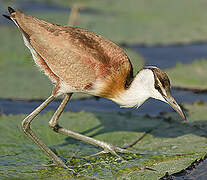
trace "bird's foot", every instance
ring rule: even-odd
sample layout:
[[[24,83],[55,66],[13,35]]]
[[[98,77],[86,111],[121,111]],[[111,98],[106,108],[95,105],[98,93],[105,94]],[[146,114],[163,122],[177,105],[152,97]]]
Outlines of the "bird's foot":
[[[118,153],[125,154],[133,154],[140,155],[144,155],[146,154],[134,151],[127,150],[119,147],[117,147],[107,143],[104,143],[103,147],[101,148],[105,149],[97,153],[84,157],[84,158],[88,159],[89,158],[103,154],[105,154],[109,153],[117,157],[119,161],[120,160],[124,160],[124,158],[123,158],[119,155],[118,154]]]
[[[133,146],[143,139],[144,137],[149,131],[148,132],[144,132],[142,135],[132,142],[128,144],[126,144],[120,148],[121,147],[117,147],[112,145],[105,142],[99,142],[99,147],[103,148],[103,151],[101,151],[97,153],[93,154],[89,156],[84,157],[84,158],[88,158],[96,156],[102,154],[111,153],[111,154],[116,156],[117,157],[119,158],[117,159],[122,159],[123,161],[123,158],[116,153],[129,154],[144,155],[147,153],[142,153],[134,151],[127,150],[127,148],[129,148]]]

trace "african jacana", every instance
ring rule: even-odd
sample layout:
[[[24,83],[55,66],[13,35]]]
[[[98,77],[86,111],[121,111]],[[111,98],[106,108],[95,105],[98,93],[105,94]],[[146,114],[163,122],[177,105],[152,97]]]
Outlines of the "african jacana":
[[[73,93],[78,92],[107,98],[123,106],[127,107],[140,106],[146,100],[151,97],[165,102],[172,106],[185,120],[185,116],[181,109],[172,96],[170,90],[170,82],[167,75],[157,67],[146,67],[141,70],[134,76],[131,63],[127,56],[120,47],[99,35],[81,28],[76,27],[62,26],[46,22],[25,14],[18,10],[16,11],[9,7],[10,16],[4,15],[7,18],[13,21],[18,27],[23,37],[24,43],[30,50],[34,60],[38,66],[49,78],[55,85],[51,95],[38,107],[22,121],[22,126],[25,133],[58,165],[67,168],[66,164],[37,137],[30,128],[30,124],[35,117],[53,100],[60,95],[64,94],[65,96],[62,102],[49,122],[49,126],[56,132],[72,137],[103,148],[105,152],[109,152],[115,155],[119,152],[124,153],[128,151],[112,145],[68,130],[58,125],[58,120],[63,110]]]

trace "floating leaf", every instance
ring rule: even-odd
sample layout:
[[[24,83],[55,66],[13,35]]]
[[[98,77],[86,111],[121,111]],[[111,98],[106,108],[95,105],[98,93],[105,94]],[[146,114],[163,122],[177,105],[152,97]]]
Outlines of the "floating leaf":
[[[186,168],[192,162],[202,156],[206,153],[206,130],[195,126],[195,121],[190,119],[196,119],[196,124],[202,123],[203,128],[207,124],[205,119],[206,115],[202,118],[195,116],[191,112],[191,108],[187,108],[189,109],[188,123],[184,123],[175,113],[169,113],[160,118],[154,118],[124,113],[91,113],[81,112],[77,113],[65,112],[60,118],[60,125],[72,130],[97,139],[105,141],[118,146],[130,143],[140,136],[145,132],[147,133],[141,141],[130,149],[141,153],[145,153],[145,155],[128,154],[130,155],[119,154],[128,161],[117,161],[117,158],[111,155],[102,155],[84,160],[77,157],[87,156],[100,151],[100,149],[88,144],[53,132],[48,126],[48,122],[51,117],[53,112],[49,112],[41,115],[32,123],[32,128],[41,139],[60,156],[69,161],[72,168],[81,175],[86,177],[103,178],[109,179],[114,177],[121,178],[126,177],[144,179],[155,179],[164,176],[165,172],[174,173]],[[0,118],[0,135],[1,139],[0,144],[0,177],[27,178],[31,177],[38,178],[61,178],[72,177],[64,169],[52,167],[45,167],[41,164],[49,165],[53,162],[32,142],[24,134],[20,127],[21,121],[26,115],[11,115],[7,116],[3,115]],[[201,108],[206,108],[206,105],[201,106]]]
[[[197,60],[195,61],[191,64],[182,64],[180,63],[175,66],[175,67],[167,69],[166,71],[170,78],[173,86],[179,88],[189,89],[196,90],[207,90],[207,75],[206,77],[207,71],[207,60],[205,59],[200,59],[202,60]]]

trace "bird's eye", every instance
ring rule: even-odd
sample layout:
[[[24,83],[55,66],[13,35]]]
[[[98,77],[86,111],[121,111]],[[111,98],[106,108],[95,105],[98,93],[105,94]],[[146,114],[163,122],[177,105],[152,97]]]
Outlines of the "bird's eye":
[[[163,93],[159,85],[157,84],[155,84],[155,89],[158,90],[159,93],[163,95]]]
[[[159,90],[161,88],[158,86],[159,85],[155,83],[155,89]]]

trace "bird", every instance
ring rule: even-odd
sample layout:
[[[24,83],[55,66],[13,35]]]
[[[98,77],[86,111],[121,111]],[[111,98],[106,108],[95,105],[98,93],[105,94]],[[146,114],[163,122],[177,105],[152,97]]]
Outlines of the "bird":
[[[67,164],[60,158],[37,137],[30,126],[33,119],[50,103],[60,95],[64,95],[64,98],[52,117],[49,121],[49,126],[56,132],[88,143],[102,148],[104,152],[119,156],[117,153],[124,153],[128,150],[117,147],[113,145],[69,130],[59,125],[58,120],[66,105],[69,101],[73,93],[83,93],[108,99],[118,104],[123,107],[140,107],[147,99],[152,98],[160,100],[168,104],[186,121],[186,117],[181,108],[171,94],[171,88],[170,81],[166,73],[157,67],[153,66],[147,66],[138,71],[134,76],[133,72],[133,68],[129,58],[121,48],[113,42],[91,31],[78,27],[64,26],[50,23],[26,14],[19,10],[15,10],[8,6],[9,15],[2,15],[6,18],[13,21],[20,31],[25,45],[27,46],[31,53],[35,63],[48,77],[54,85],[51,95],[22,121],[22,127],[25,134],[33,140],[53,161],[56,165],[64,168],[68,168]]]

